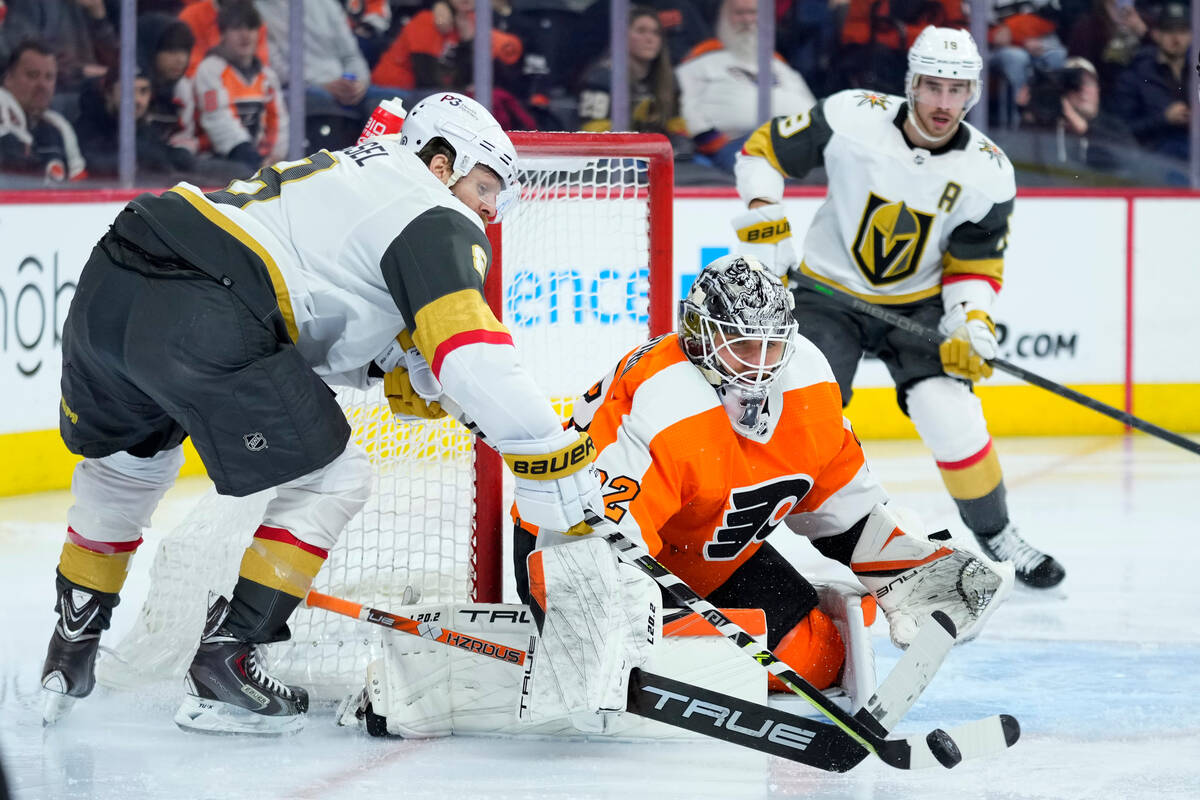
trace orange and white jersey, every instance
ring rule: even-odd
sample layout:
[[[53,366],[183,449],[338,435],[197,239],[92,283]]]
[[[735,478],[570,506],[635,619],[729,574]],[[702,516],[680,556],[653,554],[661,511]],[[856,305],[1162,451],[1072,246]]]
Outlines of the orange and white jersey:
[[[612,372],[577,400],[572,423],[590,432],[599,452],[596,464],[603,476],[607,516],[628,536],[642,540],[653,555],[703,596],[722,584],[786,518],[790,529],[816,540],[846,531],[888,497],[868,470],[859,442],[843,415],[839,389],[826,359],[812,343],[797,335],[796,352],[771,387],[766,407],[770,425],[760,438],[736,432],[716,391],[686,358],[673,334],[647,342],[624,357]]]
[[[288,140],[288,118],[279,81],[273,70],[255,59],[249,69],[243,71],[214,51],[201,61],[194,78],[201,130],[208,138],[215,153],[225,155],[244,142],[251,142],[267,162],[282,160],[286,155]]]

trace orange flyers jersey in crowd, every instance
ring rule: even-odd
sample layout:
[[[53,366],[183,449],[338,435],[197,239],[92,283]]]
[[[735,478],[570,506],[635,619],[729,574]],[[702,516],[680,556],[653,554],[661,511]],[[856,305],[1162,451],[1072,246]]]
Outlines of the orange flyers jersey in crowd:
[[[839,390],[827,361],[812,343],[798,335],[796,353],[773,384],[768,399],[769,427],[760,438],[736,432],[717,392],[686,358],[674,334],[648,342],[624,357],[615,369],[577,401],[572,422],[590,432],[599,452],[597,464],[604,482],[606,513],[628,537],[641,539],[656,558],[703,596],[719,586],[760,548],[764,540],[786,519],[790,529],[816,539],[845,532],[887,497],[867,468],[861,447],[843,413]]]
[[[214,52],[203,60],[195,75],[195,92],[199,100],[198,116],[201,130],[217,155],[225,155],[241,143],[250,141],[267,162],[281,160],[286,156],[288,136],[288,118],[279,81],[272,69],[255,59],[250,69],[243,71]]]
[[[221,42],[217,21],[218,10],[214,0],[194,0],[178,13],[179,18],[189,26],[194,36],[194,42],[186,75],[192,78],[205,56]],[[270,63],[268,46],[267,31],[265,24],[259,27],[256,49],[256,57],[264,64]]]

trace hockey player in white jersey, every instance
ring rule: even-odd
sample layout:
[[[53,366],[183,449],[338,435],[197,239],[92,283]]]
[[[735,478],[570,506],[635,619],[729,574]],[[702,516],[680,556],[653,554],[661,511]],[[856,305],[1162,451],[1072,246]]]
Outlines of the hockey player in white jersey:
[[[963,119],[979,98],[982,60],[968,32],[931,26],[922,31],[909,51],[905,98],[861,90],[845,90],[823,100],[809,112],[770,120],[749,137],[736,166],[738,193],[749,209],[732,220],[744,251],[760,258],[782,276],[794,271],[872,303],[885,305],[945,335],[938,353],[916,337],[865,314],[841,309],[801,284],[794,287],[799,331],[819,347],[833,367],[845,404],[851,400],[853,376],[864,352],[876,355],[885,363],[896,385],[898,403],[931,451],[962,518],[991,558],[1012,561],[1020,581],[1038,589],[1059,585],[1066,573],[1056,560],[1025,542],[1009,519],[1002,473],[973,384],[993,373],[986,360],[998,355],[991,310],[1003,282],[1003,258],[1015,193],[1013,168],[1001,150]],[[782,200],[784,176],[800,177],[822,164],[828,175],[829,191],[806,236],[802,260],[796,257]]]
[[[307,693],[269,675],[262,645],[289,637],[286,624],[345,525],[367,499],[369,469],[329,385],[364,387],[383,379],[394,411],[423,417],[440,416],[439,395],[458,405],[502,452],[515,473],[517,506],[555,531],[579,530],[589,510],[603,508],[589,438],[563,429],[551,405],[520,364],[511,336],[485,303],[482,292],[491,252],[484,230],[519,196],[514,146],[488,112],[466,96],[445,92],[416,104],[399,134],[370,139],[350,148],[265,167],[252,177],[208,194],[185,182],[158,196],[141,195],[123,209],[83,269],[64,329],[60,430],[69,449],[85,457],[74,473],[67,535],[57,572],[58,616],[43,672],[48,722],[93,688],[93,661],[145,525],[182,464],[181,441],[190,435],[219,493],[239,496],[273,487],[276,492],[244,556],[233,592],[212,602],[175,722],[187,730],[283,734],[300,729],[307,706]]]

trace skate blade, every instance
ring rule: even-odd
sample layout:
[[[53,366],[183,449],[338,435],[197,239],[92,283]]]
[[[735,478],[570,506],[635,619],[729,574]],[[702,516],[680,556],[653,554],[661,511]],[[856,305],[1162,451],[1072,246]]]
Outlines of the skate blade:
[[[188,732],[217,735],[283,736],[297,734],[304,728],[305,714],[285,716],[266,716],[225,702],[205,699],[188,694],[173,718],[179,728]]]
[[[43,689],[43,727],[51,726],[68,714],[78,698],[48,689]]]

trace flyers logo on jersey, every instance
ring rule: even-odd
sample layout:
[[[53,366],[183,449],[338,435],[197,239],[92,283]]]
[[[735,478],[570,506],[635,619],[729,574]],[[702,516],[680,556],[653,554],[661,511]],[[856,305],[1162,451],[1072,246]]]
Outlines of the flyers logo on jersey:
[[[784,519],[803,500],[813,485],[813,480],[808,475],[794,475],[775,479],[754,486],[737,488],[731,491],[728,508],[723,517],[723,525],[715,530],[710,540],[704,544],[704,557],[711,561],[726,561],[735,559],[746,547],[766,539]]]
[[[876,286],[902,280],[913,274],[918,267],[932,227],[934,216],[912,208],[902,201],[891,202],[870,192],[852,249],[854,260],[868,281]]]

